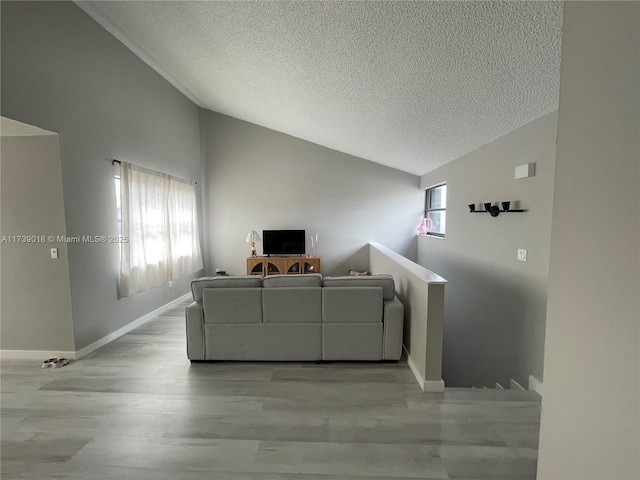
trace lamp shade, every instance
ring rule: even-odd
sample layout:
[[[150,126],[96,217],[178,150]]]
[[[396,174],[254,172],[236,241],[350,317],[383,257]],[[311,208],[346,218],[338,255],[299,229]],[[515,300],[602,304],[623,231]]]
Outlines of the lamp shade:
[[[246,240],[247,243],[256,242],[261,242],[261,238],[258,233],[258,232],[254,230],[250,230],[247,235]]]

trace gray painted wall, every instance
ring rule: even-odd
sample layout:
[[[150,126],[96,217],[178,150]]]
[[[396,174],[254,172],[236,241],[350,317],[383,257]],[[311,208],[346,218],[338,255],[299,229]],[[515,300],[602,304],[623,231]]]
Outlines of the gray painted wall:
[[[565,6],[559,109],[557,158],[552,232],[544,390],[538,468],[538,479],[640,479],[640,267],[640,42],[640,4],[636,2],[567,2]]]
[[[45,242],[34,243],[3,243],[1,250],[1,279],[2,333],[0,346],[2,350],[38,350],[64,352],[74,352],[74,341],[67,247],[64,243],[58,246],[58,259],[50,259],[50,244]],[[0,174],[2,195],[1,214],[1,236],[18,236],[66,235],[59,142],[57,135],[2,137]]]
[[[424,188],[447,181],[447,225],[446,238],[420,237],[418,242],[419,264],[449,280],[445,292],[445,313],[443,359],[443,378],[447,386],[493,386],[497,382],[508,387],[511,377],[527,388],[529,374],[542,381],[554,168],[557,113],[552,112],[422,177],[420,185]],[[469,214],[468,203],[495,202],[504,201],[519,202],[526,213],[501,214],[494,218],[486,214]],[[530,162],[536,162],[536,177],[520,180],[514,180],[514,167]],[[524,263],[516,260],[517,248],[528,249],[528,261]]]
[[[116,233],[114,171],[108,159],[117,158],[188,179],[200,180],[202,169],[199,140],[198,108],[71,2],[1,2],[2,115],[58,133],[60,137],[67,233],[71,235],[112,235]],[[165,286],[121,300],[117,298],[118,247],[114,244],[70,244],[68,248],[76,350],[80,349],[189,291],[189,277],[174,283],[173,290]]]
[[[423,203],[422,194],[418,188],[418,177],[217,113],[202,110],[202,123],[203,152],[206,160],[206,214],[209,220],[206,267],[208,274],[219,268],[234,274],[245,274],[250,247],[245,241],[248,230],[279,229],[305,229],[309,235],[318,234],[323,273],[329,275],[347,275],[349,268],[368,269],[368,242],[375,241],[411,259],[416,260],[416,230],[420,220]],[[258,254],[262,254],[262,243],[257,243]]]

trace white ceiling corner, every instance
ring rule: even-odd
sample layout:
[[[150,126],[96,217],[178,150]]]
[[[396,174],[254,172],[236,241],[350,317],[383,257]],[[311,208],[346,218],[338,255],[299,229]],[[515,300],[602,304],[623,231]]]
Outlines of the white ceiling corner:
[[[562,16],[561,1],[364,1],[214,1],[194,2],[166,1],[79,1],[75,3],[195,103],[203,107],[356,156],[420,176],[557,108],[558,102]]]

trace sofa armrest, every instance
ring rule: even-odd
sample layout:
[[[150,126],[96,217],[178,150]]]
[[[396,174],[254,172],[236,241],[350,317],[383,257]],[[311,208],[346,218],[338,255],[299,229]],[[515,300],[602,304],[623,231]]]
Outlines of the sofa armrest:
[[[187,351],[187,355],[190,360],[205,360],[204,336],[204,321],[203,308],[201,303],[195,302],[186,307],[186,329]]]
[[[394,299],[385,301],[384,305],[383,322],[384,326],[383,341],[383,360],[399,360],[402,353],[403,330],[404,322],[404,306],[396,296]]]

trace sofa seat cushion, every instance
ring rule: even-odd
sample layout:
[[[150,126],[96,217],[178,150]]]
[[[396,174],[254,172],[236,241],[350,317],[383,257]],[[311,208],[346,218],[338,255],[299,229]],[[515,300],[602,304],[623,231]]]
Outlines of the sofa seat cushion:
[[[263,283],[263,288],[299,287],[322,287],[322,274],[293,274],[291,275],[270,275],[264,278]]]
[[[207,288],[203,290],[203,300],[204,320],[205,324],[212,323],[262,323],[262,288]]]
[[[228,277],[224,276],[216,277],[204,277],[192,281],[191,286],[194,301],[202,304],[203,298],[203,290],[206,288],[255,288],[262,287],[262,276],[258,275],[251,275],[249,276],[234,276]]]
[[[382,288],[384,300],[392,300],[395,295],[395,289],[393,277],[390,275],[374,275],[370,276],[351,276],[329,277],[324,277],[323,282],[323,287],[378,287]]]
[[[320,324],[322,321],[322,287],[312,287],[292,288],[282,287],[280,288],[265,288],[262,290],[263,300],[263,323],[316,323]]]
[[[342,288],[322,288],[322,301],[323,323],[381,323],[383,319],[383,311],[382,288],[378,287],[367,287],[351,288],[346,287]]]

